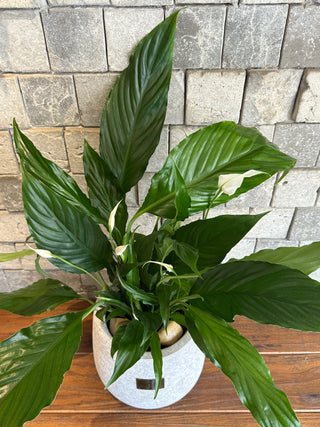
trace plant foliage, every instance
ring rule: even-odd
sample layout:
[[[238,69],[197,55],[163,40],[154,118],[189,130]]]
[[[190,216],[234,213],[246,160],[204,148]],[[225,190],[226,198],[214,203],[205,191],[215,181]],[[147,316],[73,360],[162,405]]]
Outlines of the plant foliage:
[[[17,427],[37,416],[41,409],[52,402],[80,341],[82,319],[95,309],[99,318],[124,317],[128,322],[119,328],[113,339],[112,354],[116,354],[115,367],[108,386],[138,361],[146,350],[150,348],[154,363],[157,396],[162,376],[162,357],[158,330],[173,320],[188,328],[193,339],[206,356],[232,380],[242,402],[262,426],[300,426],[285,394],[277,388],[262,358],[252,345],[231,326],[235,315],[243,315],[262,323],[310,331],[320,331],[320,284],[307,276],[320,266],[320,242],[298,248],[282,248],[260,252],[237,261],[222,262],[229,252],[264,215],[229,215],[207,217],[209,210],[246,192],[276,174],[284,175],[295,165],[295,160],[281,151],[254,128],[246,128],[227,121],[210,125],[188,136],[171,151],[162,169],[153,177],[148,193],[140,208],[129,221],[125,195],[141,178],[158,143],[165,116],[171,74],[177,12],[165,20],[141,41],[131,56],[129,65],[118,78],[106,101],[101,120],[100,149],[98,153],[85,142],[83,159],[88,191],[88,198],[72,178],[53,162],[45,159],[14,121],[14,142],[21,162],[23,199],[26,218],[33,241],[29,248],[14,254],[0,254],[0,262],[38,253],[36,264],[40,273],[39,256],[44,256],[53,264],[72,273],[88,274],[98,282],[101,289],[87,311],[45,318],[20,331],[0,344],[0,425]],[[69,300],[82,297],[62,282],[46,277],[21,290],[0,294],[0,308],[28,317],[49,310]],[[145,212],[157,216],[158,220],[152,233],[145,235],[136,229],[135,222]],[[204,211],[203,219],[184,225],[182,220]],[[111,284],[104,281],[100,272],[106,269]]]

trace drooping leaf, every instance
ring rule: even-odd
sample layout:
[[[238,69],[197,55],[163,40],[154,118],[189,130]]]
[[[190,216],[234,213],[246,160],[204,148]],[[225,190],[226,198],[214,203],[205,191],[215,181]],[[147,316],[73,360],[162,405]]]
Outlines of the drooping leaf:
[[[197,220],[178,229],[173,235],[173,239],[181,243],[186,243],[190,245],[198,251],[198,257],[197,266],[200,271],[214,266],[222,261],[230,250],[234,247],[265,214],[264,213],[256,215],[222,215],[214,218],[203,220]]]
[[[156,293],[158,298],[159,305],[159,309],[163,324],[166,330],[169,321],[170,315],[170,309],[169,304],[172,299],[177,296],[179,291],[179,287],[178,282],[172,281],[169,283],[162,283],[158,285],[156,289]]]
[[[202,129],[190,135],[171,151],[162,169],[153,177],[149,191],[143,204],[137,213],[136,217],[146,212],[152,213],[165,218],[174,218],[176,213],[175,203],[176,195],[173,176],[174,172],[173,163],[178,168],[184,181],[191,200],[191,205],[188,210],[190,216],[219,204],[224,203],[258,185],[280,170],[286,172],[295,165],[295,160],[281,152],[276,146],[271,143],[254,128],[247,128],[237,125],[233,122],[220,122]],[[251,169],[260,170],[261,174],[245,178],[242,184],[233,195],[221,194],[215,199],[218,192],[218,182],[220,174],[243,173]]]
[[[158,393],[160,388],[162,377],[162,358],[161,345],[159,336],[157,332],[154,332],[152,336],[151,337],[150,343],[151,353],[153,360],[153,365],[155,376],[156,382],[154,398],[156,399]]]
[[[39,150],[34,145],[31,140],[21,132],[15,120],[13,122],[14,138],[16,149],[21,161],[24,170],[26,171],[42,184],[50,188],[51,190],[64,199],[71,205],[80,211],[92,218],[95,222],[104,224],[104,220],[100,215],[98,210],[92,206],[86,195],[82,192],[74,179],[55,163],[43,157]]]
[[[0,344],[0,425],[20,427],[23,423],[36,417],[42,409],[53,401],[62,382],[65,372],[70,368],[73,357],[79,346],[82,333],[82,323],[83,311],[74,313],[69,313],[43,319],[36,322],[29,327],[21,330]]]
[[[112,339],[111,349],[110,353],[112,358],[113,358],[115,354],[118,350],[121,340],[125,332],[127,325],[128,324],[126,324],[119,326],[119,327],[116,331]]]
[[[233,383],[241,401],[251,412],[253,416],[262,427],[300,427],[300,424],[285,394],[276,387],[265,362],[251,343],[225,321],[199,308],[191,307],[186,316],[188,329],[193,339],[199,347],[214,364],[221,369],[223,373],[229,377]]]
[[[101,230],[98,224],[92,221],[90,217],[84,214],[75,208],[70,204],[61,196],[54,192],[23,169],[23,173],[22,188],[26,219],[33,238],[38,248],[48,250],[52,253],[65,259],[69,262],[78,266],[90,272],[98,271],[108,266],[112,256],[111,246],[108,240]],[[70,266],[55,258],[49,258],[50,262],[63,269],[75,273],[81,272],[74,267]]]
[[[123,200],[117,210],[115,220],[115,226],[119,235],[117,240],[119,244],[124,233],[126,223],[128,216],[125,201],[125,193],[120,189],[119,185],[107,166],[107,165],[94,149],[85,141],[84,147],[83,160],[85,176],[87,182],[89,195],[90,200],[93,206],[99,210],[100,215],[104,218],[106,223],[108,222],[110,214],[119,201]]]
[[[242,258],[241,261],[260,261],[284,265],[288,267],[302,271],[304,274],[308,275],[320,268],[320,242],[314,242],[314,243],[300,247],[280,247],[273,250],[271,249],[266,249]]]
[[[5,262],[14,260],[25,256],[34,255],[35,253],[35,251],[30,249],[25,249],[20,251],[9,253],[0,253],[0,262]]]
[[[200,274],[197,266],[199,257],[199,250],[188,244],[189,243],[179,241],[177,240],[173,240],[173,249],[176,254],[180,260],[190,268],[193,272],[199,276],[200,276]],[[180,274],[179,269],[175,271]]]
[[[126,192],[139,181],[145,171],[148,161],[158,144],[166,113],[167,97],[171,75],[173,50],[177,12],[176,12],[159,25],[140,42],[131,56],[128,68],[121,73],[109,95],[102,114],[100,138],[100,153],[110,170],[120,183],[122,190]]]
[[[57,280],[47,278],[49,279],[41,279],[31,285],[21,289],[19,289],[9,293],[0,293],[0,309],[7,310],[13,313],[25,316],[30,316],[51,310],[67,301],[83,297],[75,292],[73,289]]]
[[[142,345],[143,335],[143,327],[142,323],[136,320],[132,320],[126,326],[124,334],[122,336],[118,346],[117,354],[113,373],[106,386],[107,388],[115,381],[128,369],[132,366],[140,359],[147,349],[149,345],[149,341]]]
[[[204,307],[207,311],[220,316],[231,322],[236,314],[245,316],[261,323],[278,325],[284,327],[309,331],[320,331],[320,284],[299,271],[284,266],[255,261],[237,261],[216,266],[203,275],[203,279],[199,279],[194,285],[191,292],[202,296],[205,300],[199,304],[197,300],[191,301],[192,305]]]
[[[158,312],[149,312],[136,310],[135,312],[138,319],[142,322],[144,330],[143,343],[143,344],[149,340],[154,332],[158,330],[161,326],[162,325],[162,321],[161,317]]]

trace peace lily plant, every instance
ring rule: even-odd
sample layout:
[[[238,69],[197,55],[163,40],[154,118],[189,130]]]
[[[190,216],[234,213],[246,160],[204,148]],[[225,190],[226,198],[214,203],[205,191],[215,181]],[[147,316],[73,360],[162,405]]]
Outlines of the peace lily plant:
[[[31,236],[27,241],[30,247],[20,252],[1,255],[1,262],[36,253],[36,267],[45,277],[28,287],[0,295],[0,308],[26,317],[50,310],[67,301],[84,298],[65,284],[48,276],[40,267],[40,257],[48,258],[51,263],[71,273],[85,273],[94,278],[101,288],[95,301],[88,300],[89,308],[42,319],[2,342],[0,346],[0,425],[16,427],[37,416],[41,409],[52,402],[78,348],[82,332],[82,320],[95,310],[100,319],[124,318],[128,321],[118,329],[113,340],[112,353],[116,355],[115,368],[108,386],[140,359],[148,348],[152,352],[157,395],[162,375],[162,357],[158,330],[173,320],[188,330],[195,342],[208,358],[230,378],[242,402],[261,426],[300,426],[299,422],[285,394],[276,387],[267,367],[256,349],[232,325],[235,315],[242,315],[261,323],[309,331],[320,331],[320,285],[307,276],[320,266],[320,242],[297,248],[283,248],[262,251],[242,259],[221,263],[232,247],[238,243],[263,215],[225,215],[208,218],[208,211],[250,190],[277,173],[284,175],[294,166],[295,160],[280,151],[254,128],[246,128],[231,122],[222,122],[210,125],[190,135],[171,151],[162,169],[153,177],[147,196],[136,214],[129,221],[125,199],[126,194],[142,177],[150,157],[157,146],[166,114],[167,98],[172,68],[172,60],[177,12],[165,20],[141,41],[130,58],[129,66],[120,75],[108,97],[102,114],[99,155],[85,140],[83,158],[89,197],[84,194],[73,179],[53,162],[43,157],[14,121],[13,128],[15,145],[21,164],[24,209]],[[145,213],[157,216],[153,232],[147,236],[140,232],[135,220]],[[185,219],[202,211],[205,218],[183,225]],[[102,270],[107,271],[111,284],[104,282]]]

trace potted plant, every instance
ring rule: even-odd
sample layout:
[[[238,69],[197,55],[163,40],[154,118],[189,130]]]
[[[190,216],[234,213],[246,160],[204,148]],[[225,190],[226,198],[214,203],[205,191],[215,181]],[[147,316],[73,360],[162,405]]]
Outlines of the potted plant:
[[[199,349],[232,380],[242,402],[262,426],[296,426],[300,424],[285,394],[276,387],[262,358],[253,346],[231,326],[235,315],[243,315],[258,322],[309,331],[320,331],[320,286],[307,275],[320,267],[320,242],[297,248],[283,248],[262,251],[242,259],[222,263],[226,255],[264,215],[226,215],[208,218],[209,210],[255,187],[273,175],[282,172],[282,177],[294,166],[295,160],[283,153],[253,128],[246,128],[231,122],[217,123],[204,128],[187,137],[171,151],[162,169],[153,177],[149,191],[140,209],[129,220],[124,196],[140,180],[157,145],[165,117],[171,70],[177,12],[165,20],[141,41],[131,56],[129,65],[118,78],[106,102],[102,117],[99,155],[85,141],[83,159],[89,197],[84,194],[73,179],[54,163],[44,158],[13,121],[14,140],[21,165],[24,209],[32,240],[28,239],[29,248],[17,253],[1,255],[1,262],[36,253],[36,267],[45,277],[25,288],[9,293],[0,293],[0,308],[25,316],[41,313],[75,298],[84,298],[65,284],[51,278],[41,270],[40,257],[48,258],[51,263],[71,273],[89,274],[102,287],[88,309],[42,319],[2,342],[0,346],[0,425],[16,427],[37,416],[41,409],[52,402],[79,345],[82,332],[82,320],[92,312],[98,329],[117,318],[122,319],[110,345],[112,356],[116,354],[113,372],[107,386],[112,385],[151,350],[155,395],[161,391],[163,353],[158,332],[162,328],[167,330],[171,321],[181,325]],[[159,217],[150,235],[141,234],[134,221],[146,212]],[[185,225],[184,219],[204,211],[204,218]],[[106,270],[111,281],[108,285],[100,272]]]

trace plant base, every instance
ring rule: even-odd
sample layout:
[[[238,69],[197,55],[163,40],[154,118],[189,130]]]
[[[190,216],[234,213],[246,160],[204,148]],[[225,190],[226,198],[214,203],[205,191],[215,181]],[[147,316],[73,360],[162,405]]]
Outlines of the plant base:
[[[154,409],[164,407],[172,404],[178,401],[186,395],[196,384],[201,374],[203,368],[205,356],[194,343],[189,333],[187,331],[178,342],[162,350],[163,358],[163,377],[161,387],[155,400],[154,395],[155,379],[153,369],[153,360],[150,352],[146,352],[142,358],[132,367],[128,370],[115,382],[108,388],[109,392],[119,400],[133,407],[144,409]],[[94,359],[97,371],[103,384],[107,383],[112,374],[114,366],[114,361],[111,357],[110,353],[112,337],[105,323],[100,321],[94,314],[93,321],[93,351]]]

